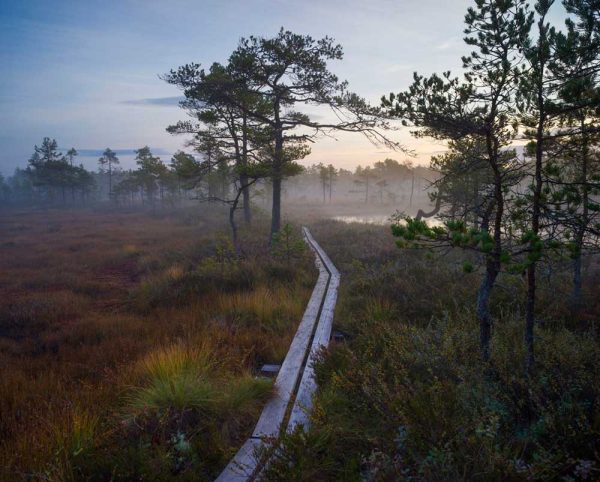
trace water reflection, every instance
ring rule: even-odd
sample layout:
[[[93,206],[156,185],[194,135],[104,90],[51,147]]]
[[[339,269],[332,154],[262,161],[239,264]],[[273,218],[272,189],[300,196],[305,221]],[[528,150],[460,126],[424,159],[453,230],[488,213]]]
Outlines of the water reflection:
[[[346,223],[358,223],[369,224],[384,225],[391,224],[392,222],[390,215],[374,214],[369,215],[345,215],[335,216],[331,218],[336,221],[340,221]]]
[[[380,225],[388,225],[393,223],[392,216],[384,214],[366,214],[364,215],[342,215],[334,216],[330,219],[346,223],[358,223]],[[439,226],[443,224],[441,220],[436,217],[424,219],[429,226]]]

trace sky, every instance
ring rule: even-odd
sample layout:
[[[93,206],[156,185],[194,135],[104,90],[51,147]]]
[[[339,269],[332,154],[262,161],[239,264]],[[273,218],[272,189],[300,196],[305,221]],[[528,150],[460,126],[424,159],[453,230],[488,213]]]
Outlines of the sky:
[[[97,159],[106,146],[118,152],[124,168],[134,167],[133,150],[148,144],[166,163],[177,149],[184,147],[186,137],[169,135],[164,129],[187,115],[176,105],[181,92],[160,79],[159,75],[186,63],[197,62],[208,67],[213,61],[224,62],[243,36],[273,36],[281,27],[317,38],[331,36],[344,47],[344,59],[330,63],[329,68],[341,78],[349,81],[350,89],[376,104],[383,94],[402,91],[410,85],[414,70],[424,74],[449,70],[460,72],[461,56],[470,52],[462,40],[464,15],[472,0],[65,0],[0,0],[0,173],[10,175],[17,166],[25,167],[35,144],[39,145],[44,137],[56,138],[61,149],[76,148],[80,153],[79,160],[89,169],[95,168]],[[303,163],[323,162],[350,169],[390,157],[402,161],[406,155],[375,146],[359,134],[342,134],[333,139],[324,138],[313,144],[311,154]],[[443,146],[427,140],[414,140],[406,129],[391,136],[416,151],[413,162],[427,164],[430,156],[443,150]]]

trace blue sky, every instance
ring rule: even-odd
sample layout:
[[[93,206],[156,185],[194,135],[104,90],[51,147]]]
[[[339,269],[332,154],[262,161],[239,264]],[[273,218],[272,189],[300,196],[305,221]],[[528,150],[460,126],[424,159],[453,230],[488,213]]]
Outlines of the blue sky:
[[[460,56],[468,52],[462,41],[463,17],[472,0],[217,0],[0,0],[0,173],[9,174],[18,166],[25,166],[33,148],[45,136],[56,138],[61,148],[75,147],[83,154],[80,159],[88,168],[94,167],[98,152],[107,147],[121,150],[124,167],[133,166],[131,150],[148,144],[167,162],[174,151],[183,146],[184,138],[167,135],[165,127],[186,115],[175,106],[178,90],[159,79],[158,75],[182,64],[194,61],[208,66],[214,61],[225,61],[243,35],[274,35],[281,27],[316,37],[333,36],[344,48],[344,60],[330,64],[331,70],[350,83],[351,89],[375,102],[383,94],[408,87],[413,71],[428,73],[460,69]],[[343,135],[336,140],[324,139],[314,145],[307,162],[329,162],[348,168],[389,157],[401,159],[405,156],[387,152],[356,135]],[[429,155],[441,149],[440,145],[412,140],[406,131],[396,136],[419,151],[419,162],[427,162]]]

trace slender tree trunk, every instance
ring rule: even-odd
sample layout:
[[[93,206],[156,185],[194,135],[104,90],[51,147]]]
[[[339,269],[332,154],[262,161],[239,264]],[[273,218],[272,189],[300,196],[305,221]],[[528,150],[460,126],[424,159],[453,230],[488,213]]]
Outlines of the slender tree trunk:
[[[239,193],[230,207],[229,214],[229,221],[231,229],[232,237],[232,242],[234,246],[237,256],[241,256],[241,250],[239,245],[238,236],[237,226],[235,220],[235,211],[236,211],[239,199]]]
[[[209,203],[213,201],[210,200],[213,199],[214,195],[214,189],[212,175],[212,157],[210,149],[207,153],[208,173],[208,193]]]
[[[240,177],[241,186],[246,186],[243,190],[243,205],[244,221],[248,226],[251,222],[250,190],[248,183],[249,179],[246,170],[248,166],[248,144],[247,121],[247,115],[243,113],[242,124],[242,153],[243,171]]]
[[[586,131],[585,118],[581,118],[581,130],[583,135],[582,144],[581,166],[582,200],[582,212],[581,221],[578,226],[575,238],[576,250],[573,262],[573,287],[571,295],[571,302],[572,310],[575,311],[581,307],[582,299],[582,267],[583,245],[586,229],[589,222],[589,192],[587,183],[588,179],[588,170],[589,154],[588,139]]]
[[[439,212],[441,208],[442,192],[438,192],[438,194],[436,198],[436,203],[432,211],[428,212],[425,212],[421,209],[418,210],[416,217],[417,220],[420,220],[424,218],[429,218],[434,216]]]
[[[243,189],[243,195],[242,193],[243,201],[243,206],[244,222],[247,224],[251,224],[250,194],[249,187]],[[245,173],[240,176],[240,181],[242,186],[246,186],[248,183],[248,177]]]
[[[274,235],[279,232],[281,225],[281,186],[282,182],[280,168],[275,168],[273,173],[272,186],[272,212],[271,235],[271,241]]]
[[[480,329],[480,348],[482,359],[486,362],[490,360],[491,356],[490,344],[491,340],[492,322],[489,307],[489,303],[492,290],[499,272],[499,265],[493,258],[488,256],[486,263],[486,271],[481,281],[477,297],[476,310],[476,314]],[[491,216],[496,205],[496,195],[484,211],[482,215],[481,227],[482,231],[489,232],[489,225]],[[438,195],[438,202],[442,198]]]
[[[283,151],[283,134],[280,126],[276,126],[275,131],[275,147],[272,178],[272,217],[270,239],[272,241],[274,235],[279,232],[281,225],[281,198]]]
[[[496,210],[494,220],[494,237],[493,235],[494,247],[492,253],[487,255],[486,266],[486,272],[479,289],[477,300],[476,314],[480,327],[480,348],[482,357],[485,362],[489,361],[491,357],[490,347],[492,322],[489,307],[489,300],[501,267],[500,259],[502,250],[502,241],[501,232],[503,216],[504,204],[502,177],[498,161],[498,155],[499,151],[498,140],[490,134],[488,134],[486,140],[490,166],[494,174],[494,206]],[[482,228],[487,231],[489,224],[489,219],[485,218]]]
[[[490,361],[490,355],[491,328],[492,326],[489,305],[490,296],[498,274],[497,263],[492,259],[488,259],[486,263],[486,271],[479,288],[477,297],[476,314],[480,329],[480,345],[481,355],[484,361]]]
[[[527,270],[527,288],[526,311],[525,342],[526,350],[525,369],[527,373],[532,369],[535,361],[534,348],[535,305],[536,297],[536,278],[537,260],[533,260]],[[535,176],[534,187],[532,221],[532,232],[535,237],[533,241],[536,245],[538,241],[541,206],[542,176],[543,136],[544,117],[543,119],[543,113],[538,126],[536,146]]]
[[[544,146],[544,130],[546,119],[544,94],[545,58],[543,57],[544,45],[547,39],[547,31],[544,25],[545,16],[543,14],[538,23],[539,29],[538,49],[539,61],[539,71],[537,75],[537,93],[538,123],[536,133],[534,184],[531,229],[534,236],[533,243],[538,244],[538,240],[540,228],[540,222],[542,195],[542,173]],[[534,344],[535,310],[536,294],[536,278],[537,260],[535,256],[527,270],[527,289],[525,335],[524,339],[526,348],[525,370],[528,374],[535,363]],[[537,256],[539,247],[535,246],[533,255]]]
[[[582,254],[579,248],[573,260],[573,287],[571,295],[571,305],[573,311],[577,310],[581,306],[582,294]],[[576,242],[580,246],[582,237],[578,235],[576,241]]]

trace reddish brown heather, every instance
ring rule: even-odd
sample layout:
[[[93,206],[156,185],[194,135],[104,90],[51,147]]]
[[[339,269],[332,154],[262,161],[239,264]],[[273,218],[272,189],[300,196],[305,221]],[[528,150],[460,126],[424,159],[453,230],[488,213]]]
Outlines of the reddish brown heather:
[[[0,212],[0,452],[0,479],[74,480],[92,473],[98,476],[144,477],[144,473],[185,474],[192,471],[204,478],[215,474],[251,430],[266,392],[253,386],[251,375],[261,361],[278,362],[283,358],[310,292],[315,276],[309,259],[302,259],[289,274],[282,265],[264,255],[262,226],[242,233],[249,253],[246,260],[238,261],[216,255],[215,239],[221,239],[226,227],[221,221],[189,215],[155,217],[141,213],[66,212],[56,211],[16,212]],[[220,363],[208,382],[214,397],[226,396],[218,408],[208,407],[211,416],[203,416],[196,406],[175,414],[167,407],[153,418],[132,407],[132,396],[149,383],[139,368],[145,358],[162,350],[192,353],[200,346]],[[188,462],[165,462],[182,430],[196,453]],[[195,441],[209,449],[195,447]]]

